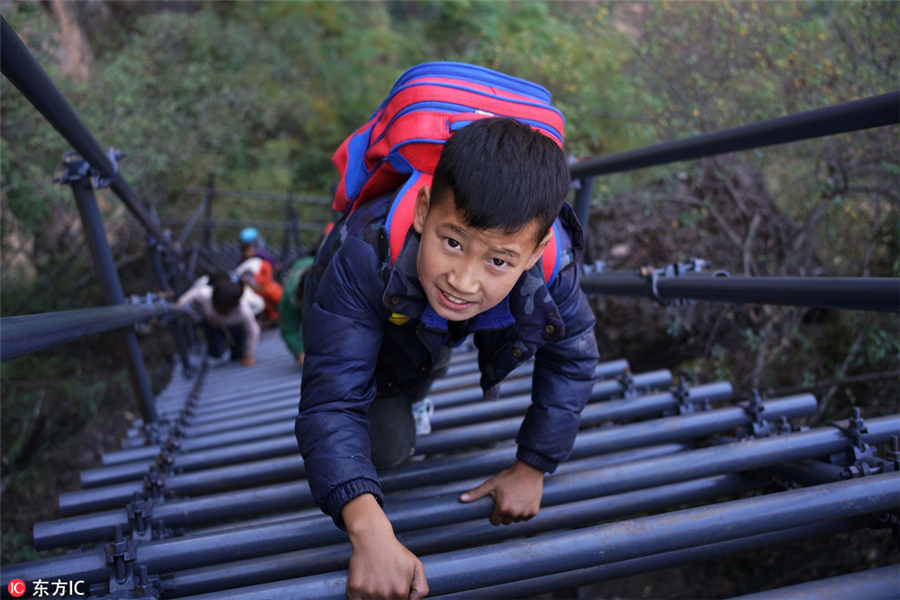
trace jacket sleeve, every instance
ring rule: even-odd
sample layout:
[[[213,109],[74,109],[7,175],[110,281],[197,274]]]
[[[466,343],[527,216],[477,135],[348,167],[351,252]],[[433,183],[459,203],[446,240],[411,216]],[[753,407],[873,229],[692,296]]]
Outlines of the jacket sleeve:
[[[579,426],[580,414],[587,402],[595,379],[595,370],[599,357],[594,331],[595,316],[580,286],[580,266],[575,262],[571,267],[562,271],[550,290],[565,326],[565,337],[541,346],[535,354],[535,366],[532,382],[532,403],[527,412],[517,438],[518,447],[517,459],[546,472],[553,472],[561,461],[568,459]]]
[[[371,493],[382,503],[381,490],[370,457],[367,411],[376,393],[374,370],[383,335],[384,310],[381,301],[385,284],[378,275],[379,260],[373,248],[358,238],[348,236],[323,274],[309,315],[304,313],[304,337],[306,352],[301,388],[301,397],[295,429],[313,498],[323,511],[332,517],[337,525],[343,528],[340,511],[347,502],[364,493]]]
[[[194,302],[202,302],[204,296],[210,292],[209,286],[200,285],[192,287],[183,293],[178,299],[176,303],[179,306],[184,306]]]

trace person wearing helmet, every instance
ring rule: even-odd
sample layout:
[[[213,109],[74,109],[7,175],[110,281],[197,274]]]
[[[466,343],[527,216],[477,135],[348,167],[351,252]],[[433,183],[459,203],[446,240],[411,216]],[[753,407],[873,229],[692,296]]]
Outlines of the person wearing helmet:
[[[241,252],[243,261],[236,267],[235,271],[247,285],[265,301],[265,320],[267,325],[271,325],[277,322],[279,318],[278,307],[283,295],[283,288],[275,279],[275,269],[278,261],[262,248],[262,241],[258,231],[253,227],[242,230],[240,234]]]
[[[240,233],[239,238],[241,249],[241,253],[244,260],[249,258],[258,257],[269,262],[272,266],[273,270],[277,272],[279,268],[279,263],[278,259],[266,250],[264,241],[256,228],[250,227],[243,229]]]

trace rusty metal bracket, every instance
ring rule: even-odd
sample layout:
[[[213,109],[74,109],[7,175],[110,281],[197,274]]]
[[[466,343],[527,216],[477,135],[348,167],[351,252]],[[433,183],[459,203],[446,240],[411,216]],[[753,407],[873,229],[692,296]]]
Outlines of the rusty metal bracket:
[[[129,521],[132,525],[132,539],[150,540],[152,536],[149,525],[149,521],[152,516],[154,502],[150,499],[144,498],[140,492],[135,491],[133,495],[133,500],[125,506]]]
[[[123,585],[127,582],[130,572],[130,566],[128,563],[133,562],[136,558],[136,550],[141,541],[137,540],[128,540],[124,539],[121,526],[117,525],[114,528],[113,541],[106,544],[106,563],[114,566],[114,573],[111,575],[110,582],[111,589],[114,585]]]

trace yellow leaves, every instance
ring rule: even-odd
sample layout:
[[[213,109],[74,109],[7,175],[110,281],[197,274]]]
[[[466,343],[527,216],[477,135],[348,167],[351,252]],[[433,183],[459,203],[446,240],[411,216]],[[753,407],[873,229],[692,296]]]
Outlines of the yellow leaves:
[[[700,110],[696,108],[694,110],[693,108],[692,115],[695,117],[699,117],[700,115]]]

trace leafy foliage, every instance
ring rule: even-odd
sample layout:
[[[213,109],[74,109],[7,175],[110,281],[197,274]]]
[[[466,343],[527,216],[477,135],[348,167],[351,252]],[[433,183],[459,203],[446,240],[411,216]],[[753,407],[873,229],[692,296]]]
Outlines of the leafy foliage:
[[[673,171],[671,166],[608,178],[603,184],[616,195],[604,198],[600,217],[614,219],[610,226],[599,222],[595,252],[604,258],[615,244],[634,249],[625,258],[656,266],[698,255],[733,273],[760,276],[897,276],[900,197],[897,193],[900,140],[894,126],[702,160]],[[644,93],[629,106],[652,122],[658,140],[672,140],[892,91],[896,86],[900,57],[896,42],[900,13],[896,4],[884,2],[849,3],[743,2],[660,2],[637,5],[627,23],[649,34],[625,38],[636,59],[628,63],[629,75]],[[673,310],[678,328],[669,327],[669,335],[680,351],[672,358],[702,379],[729,374],[743,397],[754,387],[767,394],[807,388],[821,394],[821,409],[817,419],[844,417],[860,393],[867,397],[870,415],[896,410],[898,350],[884,341],[897,336],[897,316],[771,307],[740,307],[707,303]],[[618,213],[636,204],[646,207],[640,228],[618,219]],[[883,377],[878,383],[851,387],[855,374],[869,372]],[[612,266],[635,267],[613,257]]]

